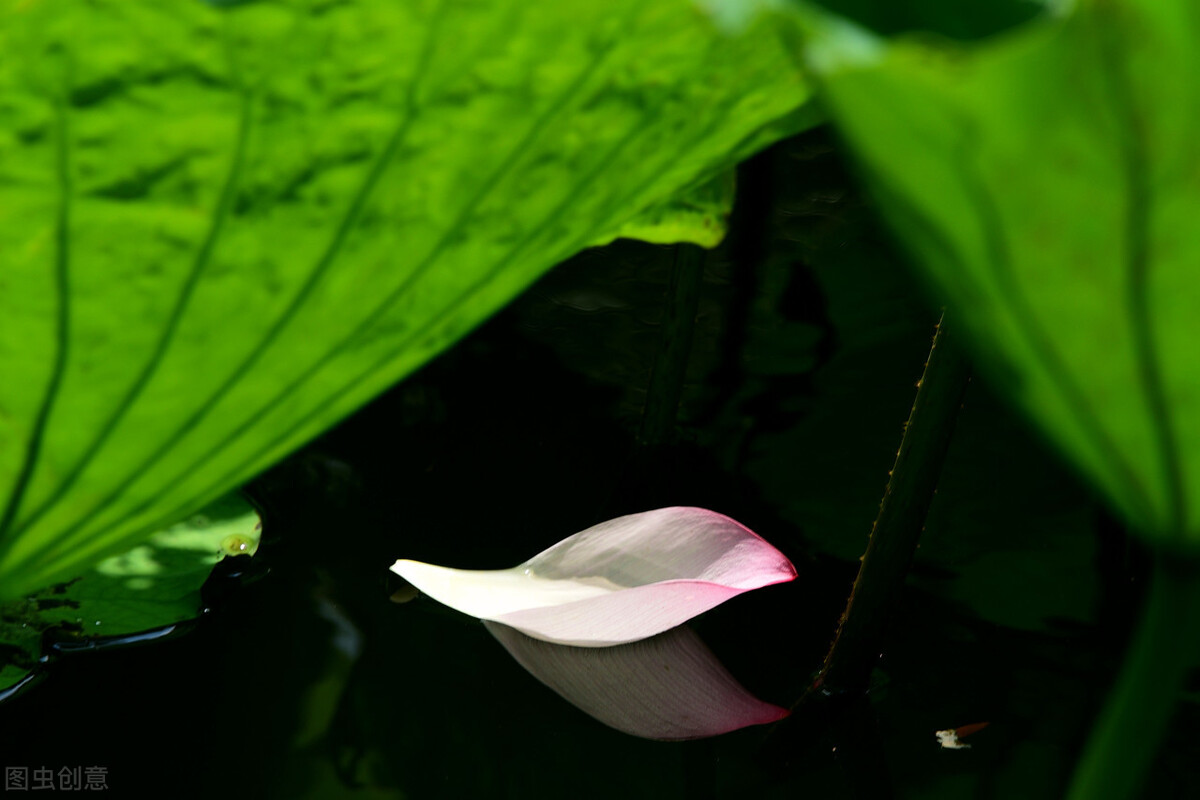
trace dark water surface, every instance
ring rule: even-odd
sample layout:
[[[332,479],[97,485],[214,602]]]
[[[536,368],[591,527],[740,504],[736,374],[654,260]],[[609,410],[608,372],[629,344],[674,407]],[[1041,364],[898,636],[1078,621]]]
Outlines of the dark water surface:
[[[819,667],[854,577],[927,353],[937,311],[915,286],[824,133],[814,132],[775,148],[745,165],[731,240],[708,259],[677,430],[658,432],[659,447],[636,445],[650,368],[657,353],[672,249],[625,242],[583,254],[563,265],[456,348],[258,481],[252,490],[266,511],[265,577],[235,589],[214,581],[207,592],[212,611],[189,633],[140,647],[64,657],[39,687],[0,708],[0,746],[7,766],[104,766],[112,797],[320,798],[565,797],[1060,798],[1137,608],[1144,566],[1138,549],[984,384],[972,383],[907,592],[897,609],[869,696],[834,713],[682,744],[645,741],[608,729],[567,704],[523,671],[479,623],[422,598],[402,605],[387,601],[399,585],[386,568],[400,557],[465,568],[511,567],[567,535],[614,516],[666,505],[704,505],[742,521],[789,555],[799,580],[741,596],[695,621],[695,627],[735,676],[761,699],[790,707]],[[1191,703],[1185,705],[1147,797],[1199,797]],[[934,731],[987,722],[960,751],[939,748]]]

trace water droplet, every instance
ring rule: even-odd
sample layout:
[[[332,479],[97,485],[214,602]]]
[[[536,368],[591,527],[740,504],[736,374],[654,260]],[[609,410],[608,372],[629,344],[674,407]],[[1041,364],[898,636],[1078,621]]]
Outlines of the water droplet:
[[[246,537],[236,534],[232,534],[221,541],[221,552],[231,556],[242,555],[253,555],[257,548],[257,543]]]

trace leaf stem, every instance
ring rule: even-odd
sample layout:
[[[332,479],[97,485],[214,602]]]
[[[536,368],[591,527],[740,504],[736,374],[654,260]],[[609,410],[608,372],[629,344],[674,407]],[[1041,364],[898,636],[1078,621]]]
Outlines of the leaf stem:
[[[1068,800],[1119,800],[1136,797],[1142,780],[1156,753],[1176,703],[1178,691],[1197,654],[1194,633],[1200,625],[1200,560],[1161,550],[1156,553],[1146,605],[1117,680],[1076,769]]]
[[[676,419],[690,354],[704,268],[705,250],[697,245],[682,243],[676,245],[670,276],[662,338],[651,373],[639,436],[640,443],[653,447],[668,444],[673,437]]]
[[[885,628],[902,590],[932,502],[969,377],[968,365],[956,346],[947,344],[944,317],[939,323],[890,477],[854,586],[831,648],[809,694],[815,689],[826,695],[865,691],[879,653]]]

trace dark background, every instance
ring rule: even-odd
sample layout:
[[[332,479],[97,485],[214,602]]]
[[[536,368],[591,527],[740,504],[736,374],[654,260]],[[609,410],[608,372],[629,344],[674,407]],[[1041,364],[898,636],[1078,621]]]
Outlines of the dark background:
[[[782,549],[798,567],[799,579],[742,596],[692,623],[735,676],[761,698],[788,707],[800,697],[829,645],[882,495],[938,316],[858,191],[834,139],[822,128],[772,148],[743,165],[730,238],[708,257],[679,417],[660,448],[637,444],[650,369],[658,350],[674,248],[623,242],[586,252],[559,267],[455,348],[251,486],[267,517],[254,579],[213,578],[206,587],[208,612],[191,632],[148,647],[103,650],[59,659],[40,686],[0,707],[0,751],[8,766],[106,766],[112,797],[767,797],[1060,798],[1140,603],[1144,559],[1137,547],[986,384],[971,383],[904,600],[898,605],[868,699],[828,718],[800,719],[685,744],[644,741],[610,730],[568,705],[522,670],[477,622],[422,598],[402,605],[387,602],[400,583],[386,569],[400,556],[462,568],[505,568],[598,521],[659,506],[698,504],[733,516]],[[1180,715],[1146,797],[1196,797],[1194,703]],[[342,656],[321,606],[334,605],[362,636],[358,658]],[[942,750],[933,732],[983,721],[968,750]]]

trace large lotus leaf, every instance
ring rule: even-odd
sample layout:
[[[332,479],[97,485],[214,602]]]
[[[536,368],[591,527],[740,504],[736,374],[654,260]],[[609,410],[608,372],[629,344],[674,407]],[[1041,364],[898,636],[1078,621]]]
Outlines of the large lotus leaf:
[[[1150,536],[1200,544],[1200,322],[1200,241],[1194,224],[1200,215],[1200,72],[1200,13],[1190,0],[1083,2],[1067,16],[1045,19],[974,48],[924,40],[887,42],[825,17],[809,26],[806,55],[821,85],[828,111],[853,149],[885,215],[958,320],[970,328],[982,366],[1133,524]]]
[[[0,597],[12,597],[72,574],[195,510],[277,460],[445,348],[562,259],[727,170],[737,158],[795,129],[807,91],[774,28],[762,23],[729,38],[686,0],[605,0],[528,4],[496,0],[363,0],[227,3],[202,2],[1,0],[0,22]]]

